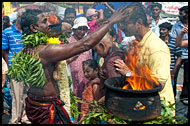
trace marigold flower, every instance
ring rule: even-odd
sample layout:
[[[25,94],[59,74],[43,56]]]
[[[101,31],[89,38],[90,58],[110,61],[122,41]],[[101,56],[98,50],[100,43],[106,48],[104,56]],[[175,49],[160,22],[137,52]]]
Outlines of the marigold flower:
[[[52,37],[48,39],[47,44],[60,44],[61,43],[59,39],[60,38],[52,38]]]

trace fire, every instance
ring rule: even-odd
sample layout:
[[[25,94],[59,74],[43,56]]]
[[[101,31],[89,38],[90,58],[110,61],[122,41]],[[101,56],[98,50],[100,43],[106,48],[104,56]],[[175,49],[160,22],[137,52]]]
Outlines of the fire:
[[[49,14],[51,15],[47,16],[47,21],[52,24],[55,24],[59,22],[58,18],[53,14]]]
[[[125,58],[125,62],[128,67],[132,72],[132,75],[125,80],[130,84],[127,84],[122,87],[122,89],[125,89],[142,90],[150,89],[154,88],[156,85],[160,85],[159,84],[155,77],[152,76],[153,74],[150,70],[147,65],[143,64],[144,65],[139,64],[139,55],[140,49],[139,42],[135,40],[132,44],[129,45],[129,50],[127,56]]]
[[[133,110],[142,110],[146,109],[146,106],[143,106],[139,108],[134,107],[136,108],[133,108]]]

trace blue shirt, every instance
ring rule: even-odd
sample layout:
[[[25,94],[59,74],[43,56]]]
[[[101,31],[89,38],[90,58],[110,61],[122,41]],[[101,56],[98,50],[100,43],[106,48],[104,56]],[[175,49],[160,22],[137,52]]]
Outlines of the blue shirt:
[[[121,32],[122,38],[124,39],[126,37],[124,32],[122,30]],[[117,29],[117,24],[114,24],[113,26],[116,31],[117,34],[118,32],[117,31],[118,27]]]
[[[9,57],[13,56],[14,52],[18,52],[22,49],[24,45],[22,43],[20,39],[21,37],[21,32],[15,28],[15,24],[10,27],[4,30],[3,29],[2,36],[2,50],[9,50],[8,55],[8,65],[12,64],[11,63],[11,60],[10,62],[11,58]]]
[[[174,24],[170,33],[171,37],[175,39],[175,41],[177,37],[178,37],[182,30],[184,26],[180,20],[178,23]],[[182,59],[188,59],[188,48],[182,48]],[[185,33],[182,38],[183,39],[185,40],[188,39],[188,33]]]

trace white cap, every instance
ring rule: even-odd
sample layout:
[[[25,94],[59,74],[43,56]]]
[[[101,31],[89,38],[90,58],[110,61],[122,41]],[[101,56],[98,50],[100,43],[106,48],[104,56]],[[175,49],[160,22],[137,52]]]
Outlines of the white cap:
[[[81,26],[85,26],[88,27],[89,30],[90,28],[87,23],[87,19],[84,17],[78,17],[80,18],[76,18],[74,21],[74,24],[72,28],[72,29],[76,29]]]

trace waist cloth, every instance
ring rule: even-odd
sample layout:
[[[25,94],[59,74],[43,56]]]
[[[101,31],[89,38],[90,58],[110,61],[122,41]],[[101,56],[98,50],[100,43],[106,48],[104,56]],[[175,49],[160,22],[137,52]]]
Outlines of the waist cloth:
[[[26,109],[26,114],[28,118],[31,122],[33,124],[72,124],[71,120],[70,120],[69,116],[63,106],[64,104],[64,102],[59,99],[61,98],[53,96],[46,97],[42,97],[34,95],[28,92],[28,96],[25,100],[26,106],[25,111]]]

